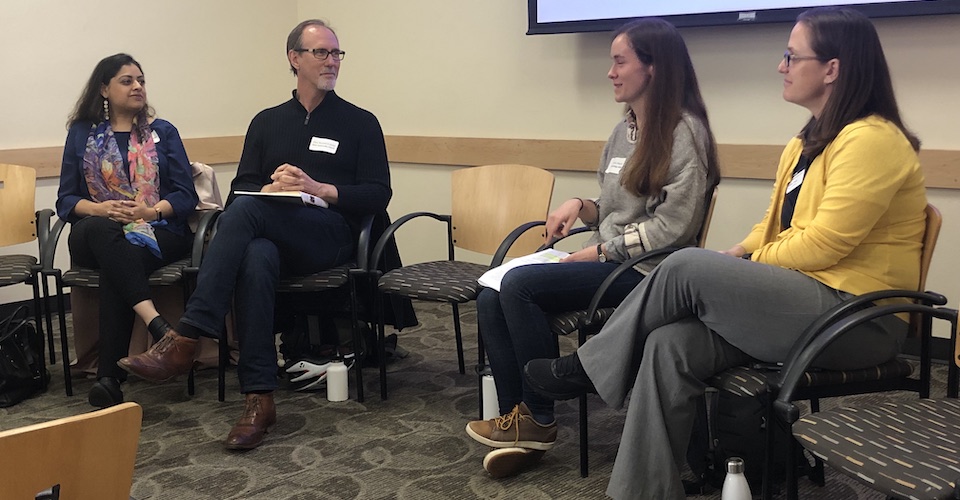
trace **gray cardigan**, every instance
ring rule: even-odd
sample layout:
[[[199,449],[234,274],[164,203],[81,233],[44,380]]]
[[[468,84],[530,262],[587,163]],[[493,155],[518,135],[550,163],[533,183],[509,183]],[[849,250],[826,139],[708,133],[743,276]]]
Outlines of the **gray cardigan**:
[[[599,222],[594,226],[596,230],[584,247],[601,243],[611,260],[622,261],[643,252],[668,246],[696,245],[706,208],[706,192],[717,183],[718,179],[707,179],[707,152],[709,137],[707,130],[699,119],[684,113],[674,132],[674,138],[667,182],[658,196],[635,196],[620,185],[620,172],[616,165],[622,165],[634,151],[635,143],[630,140],[627,118],[618,124],[605,145],[598,170],[598,177],[601,188],[600,198],[593,200],[599,207]],[[645,273],[651,271],[661,258],[639,264],[637,269]]]

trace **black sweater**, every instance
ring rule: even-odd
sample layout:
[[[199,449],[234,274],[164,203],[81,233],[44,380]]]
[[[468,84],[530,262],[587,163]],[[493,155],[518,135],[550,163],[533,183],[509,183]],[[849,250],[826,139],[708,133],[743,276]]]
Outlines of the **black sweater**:
[[[335,185],[338,190],[338,203],[330,206],[355,223],[362,214],[378,214],[385,211],[392,194],[384,138],[379,122],[373,114],[346,101],[330,90],[316,108],[308,114],[296,97],[278,106],[261,111],[252,120],[246,135],[237,174],[232,183],[231,192],[239,190],[258,191],[271,181],[270,176],[281,164],[288,163],[301,169],[316,181]],[[335,153],[331,153],[330,141],[323,141],[325,146],[319,147],[316,143],[323,138],[338,142]]]

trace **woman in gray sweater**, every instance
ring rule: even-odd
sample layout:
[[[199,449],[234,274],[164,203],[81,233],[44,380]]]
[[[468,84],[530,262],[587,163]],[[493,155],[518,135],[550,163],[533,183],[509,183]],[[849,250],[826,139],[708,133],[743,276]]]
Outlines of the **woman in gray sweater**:
[[[484,466],[493,476],[507,476],[533,463],[554,445],[557,432],[552,401],[539,395],[523,382],[522,367],[531,359],[559,356],[558,344],[549,327],[548,314],[587,308],[599,284],[625,259],[657,248],[696,244],[705,213],[707,195],[720,180],[715,143],[689,54],[679,32],[664,20],[649,18],[630,23],[617,30],[610,49],[612,64],[607,76],[613,83],[615,101],[626,104],[626,116],[614,129],[605,146],[598,169],[601,196],[592,199],[574,198],[566,201],[549,215],[546,225],[546,240],[567,235],[579,219],[595,231],[583,248],[554,265],[521,266],[506,273],[499,292],[484,288],[478,298],[478,322],[496,384],[501,418],[469,422],[465,430],[473,439],[497,449],[486,456]],[[649,261],[622,275],[607,291],[601,307],[616,306],[658,262]]]

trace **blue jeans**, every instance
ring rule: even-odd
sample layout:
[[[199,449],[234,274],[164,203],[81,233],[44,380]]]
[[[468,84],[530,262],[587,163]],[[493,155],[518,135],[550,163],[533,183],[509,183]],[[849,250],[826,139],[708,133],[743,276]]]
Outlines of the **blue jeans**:
[[[552,400],[542,397],[528,387],[522,376],[523,367],[530,360],[540,358],[555,358],[559,356],[558,342],[549,327],[548,314],[586,309],[599,285],[617,267],[617,263],[575,262],[522,266],[509,271],[503,279],[500,293],[488,288],[483,288],[477,299],[479,329],[495,380],[501,414],[509,413],[515,405],[524,402],[536,416],[552,417],[554,404]],[[600,306],[615,307],[645,276],[632,269],[621,275],[608,290]]]
[[[275,289],[281,275],[301,275],[315,273],[350,261],[355,253],[351,229],[344,217],[336,211],[244,196],[239,196],[218,219],[217,232],[205,254],[198,278],[197,286],[186,307],[180,322],[216,336],[223,331],[225,314],[235,305],[237,332],[240,348],[238,371],[242,393],[257,391],[271,391],[277,388],[277,357],[274,335]]]

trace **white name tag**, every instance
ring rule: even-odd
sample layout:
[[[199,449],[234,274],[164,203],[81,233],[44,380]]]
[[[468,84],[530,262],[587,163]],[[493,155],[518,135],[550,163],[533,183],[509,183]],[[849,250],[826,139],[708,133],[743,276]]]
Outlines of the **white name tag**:
[[[312,137],[309,147],[309,150],[326,152],[331,154],[335,154],[339,146],[339,142],[331,139]]]
[[[618,175],[622,169],[625,163],[626,158],[621,157],[617,157],[611,159],[604,173]]]
[[[801,185],[805,176],[806,169],[796,173],[788,184],[786,192],[789,193],[791,192]]]
[[[159,143],[161,141],[160,137],[156,131],[152,131],[152,138],[155,144]]]

